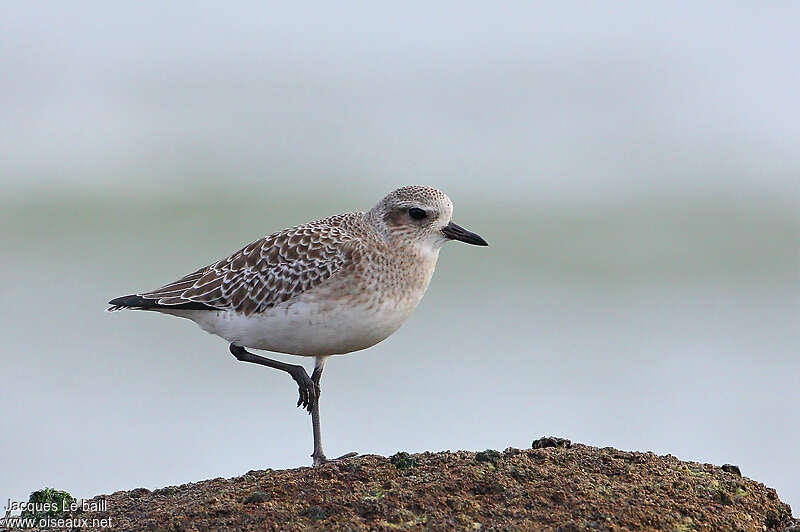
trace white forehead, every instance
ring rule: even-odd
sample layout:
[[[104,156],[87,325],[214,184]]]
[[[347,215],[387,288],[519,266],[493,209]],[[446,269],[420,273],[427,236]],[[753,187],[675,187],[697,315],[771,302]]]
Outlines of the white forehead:
[[[400,207],[411,207],[416,206],[432,208],[442,213],[452,214],[453,205],[450,199],[445,193],[438,189],[426,186],[407,186],[395,190],[388,194],[380,203],[389,208]]]

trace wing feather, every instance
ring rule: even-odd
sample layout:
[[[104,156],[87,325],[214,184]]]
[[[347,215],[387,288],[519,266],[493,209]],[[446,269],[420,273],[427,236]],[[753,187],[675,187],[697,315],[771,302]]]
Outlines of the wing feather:
[[[233,310],[247,315],[264,311],[316,287],[358,260],[360,254],[353,240],[341,226],[342,215],[299,226],[266,236],[251,243],[229,256],[163,287],[138,295],[145,300],[152,300],[157,307],[179,306],[194,303],[221,310]]]

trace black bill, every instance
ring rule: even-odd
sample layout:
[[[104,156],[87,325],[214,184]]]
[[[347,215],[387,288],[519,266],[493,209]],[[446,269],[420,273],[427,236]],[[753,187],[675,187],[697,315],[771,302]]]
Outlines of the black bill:
[[[441,230],[447,239],[462,241],[466,243],[481,246],[488,246],[488,243],[483,238],[476,234],[467,230],[452,222],[450,222]]]

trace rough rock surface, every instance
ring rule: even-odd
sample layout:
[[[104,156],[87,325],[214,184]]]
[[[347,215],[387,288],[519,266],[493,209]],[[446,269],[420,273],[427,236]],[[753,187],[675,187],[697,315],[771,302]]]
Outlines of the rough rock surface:
[[[537,440],[539,448],[523,450],[424,453],[411,455],[401,453],[389,458],[369,454],[315,468],[252,471],[231,479],[220,478],[150,491],[143,488],[107,495],[108,512],[82,513],[75,518],[111,517],[114,530],[479,530],[752,530],[800,530],[799,522],[792,519],[790,507],[779,500],[775,490],[740,475],[734,466],[721,467],[679,460],[673,456],[595,448],[555,438],[550,441]]]

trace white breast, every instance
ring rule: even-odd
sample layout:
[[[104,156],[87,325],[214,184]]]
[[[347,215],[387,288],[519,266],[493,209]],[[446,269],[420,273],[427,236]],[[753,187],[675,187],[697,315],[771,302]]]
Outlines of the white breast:
[[[263,313],[247,316],[231,311],[174,310],[167,313],[194,320],[202,329],[241,346],[297,355],[314,356],[348,353],[370,347],[387,338],[404,323],[419,301],[405,301],[395,305],[383,304],[375,306],[321,304],[308,298],[300,298],[288,304],[284,303]]]

